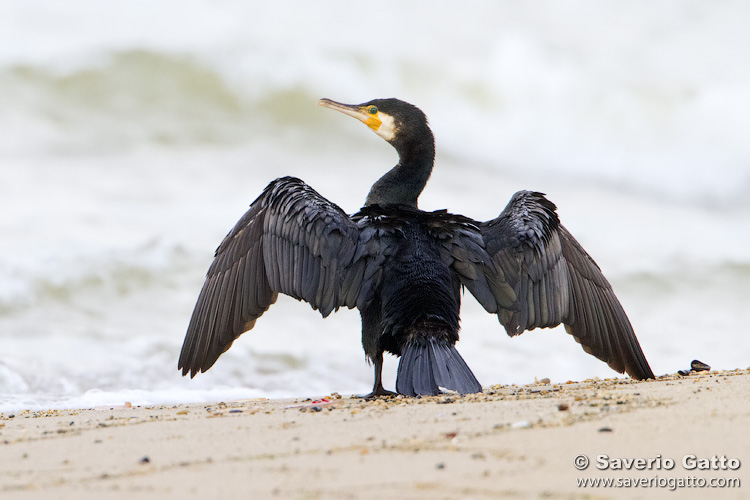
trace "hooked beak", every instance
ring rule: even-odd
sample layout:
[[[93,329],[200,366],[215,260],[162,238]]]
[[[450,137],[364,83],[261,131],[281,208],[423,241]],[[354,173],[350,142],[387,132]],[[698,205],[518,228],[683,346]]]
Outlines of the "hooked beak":
[[[355,118],[361,121],[376,132],[378,132],[382,122],[378,115],[369,113],[366,107],[359,105],[352,105],[340,103],[326,98],[318,100],[318,105],[338,111],[344,114]]]

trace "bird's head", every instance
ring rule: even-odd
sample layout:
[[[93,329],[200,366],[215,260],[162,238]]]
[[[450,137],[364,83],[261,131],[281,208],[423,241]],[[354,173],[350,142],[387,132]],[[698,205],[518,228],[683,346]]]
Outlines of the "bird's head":
[[[424,188],[433,168],[435,153],[434,138],[424,114],[419,108],[401,100],[391,98],[371,100],[365,103],[353,105],[343,104],[327,99],[320,99],[319,105],[336,110],[360,120],[394,147],[399,156],[399,163],[379,179],[372,187],[366,199],[365,205],[405,205],[417,208],[417,199]]]
[[[413,137],[423,139],[426,133],[431,139],[432,135],[427,124],[427,118],[421,110],[413,105],[395,98],[381,99],[376,99],[360,104],[345,104],[324,98],[319,101],[318,105],[336,110],[361,121],[369,127],[378,135],[393,145],[398,148],[398,143]]]

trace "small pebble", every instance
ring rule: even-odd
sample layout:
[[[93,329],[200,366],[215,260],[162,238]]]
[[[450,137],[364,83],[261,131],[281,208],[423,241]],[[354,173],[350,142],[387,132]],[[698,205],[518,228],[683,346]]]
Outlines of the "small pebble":
[[[558,405],[558,410],[561,411],[565,411],[569,410],[569,405],[565,403],[562,403]]]
[[[139,462],[142,464],[146,464],[150,463],[150,458],[147,456],[143,456],[145,457],[141,458]]]
[[[443,463],[440,463],[436,464],[436,469],[443,470],[441,469],[445,469],[445,464]]]
[[[598,429],[598,432],[609,432],[609,433],[613,432],[613,429],[609,427],[603,427]]]
[[[689,370],[678,370],[678,372],[677,373],[682,376],[686,376],[690,375],[691,371]]]

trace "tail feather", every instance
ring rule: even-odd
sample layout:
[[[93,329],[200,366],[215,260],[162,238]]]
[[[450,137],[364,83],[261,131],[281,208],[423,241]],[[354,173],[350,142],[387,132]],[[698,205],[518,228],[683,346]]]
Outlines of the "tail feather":
[[[432,359],[431,352],[421,352],[415,356],[412,371],[412,376],[413,390],[415,394],[438,394],[440,391],[435,379],[433,372],[434,367]]]
[[[398,393],[410,396],[423,395],[435,395],[440,393],[440,388],[452,390],[462,394],[481,392],[482,387],[454,346],[432,338],[426,339],[422,338],[406,344],[399,363],[396,386]]]

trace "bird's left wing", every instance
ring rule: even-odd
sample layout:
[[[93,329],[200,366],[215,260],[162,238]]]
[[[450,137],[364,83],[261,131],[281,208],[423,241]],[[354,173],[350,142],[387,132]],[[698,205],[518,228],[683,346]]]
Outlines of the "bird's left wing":
[[[359,249],[360,230],[344,211],[297,178],[287,177],[272,181],[218,247],[192,315],[179,360],[179,368],[192,376],[211,367],[219,356],[228,349],[236,338],[254,326],[256,320],[275,302],[279,292],[307,302],[325,316],[342,306],[355,307],[365,294],[359,294],[364,286],[372,286],[372,280],[367,280],[367,248]]]

